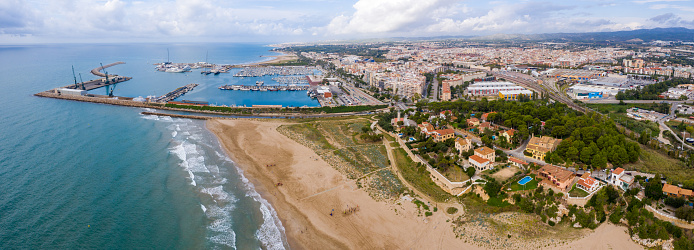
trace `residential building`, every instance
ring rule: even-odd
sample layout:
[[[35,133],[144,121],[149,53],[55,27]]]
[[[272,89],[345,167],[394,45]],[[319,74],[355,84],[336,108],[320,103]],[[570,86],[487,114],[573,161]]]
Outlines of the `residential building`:
[[[488,147],[484,146],[485,147],[481,147],[474,150],[474,154],[480,157],[488,160],[492,162],[494,162],[496,157],[495,152],[494,150]]]
[[[447,81],[443,81],[442,85],[441,94],[441,101],[450,101],[451,99],[451,89],[449,84]]]
[[[457,149],[459,153],[470,151],[468,150],[472,149],[472,145],[471,141],[467,138],[461,138],[459,137],[455,139],[455,145],[456,151]]]
[[[538,174],[543,177],[547,179],[550,184],[564,192],[569,186],[570,187],[574,180],[575,176],[573,172],[564,169],[557,166],[547,164],[538,170]],[[542,183],[545,184],[544,180]]]
[[[550,137],[546,136],[538,137],[533,136],[530,140],[526,149],[532,156],[534,159],[543,160],[548,152],[554,151],[561,141],[561,139],[557,139]]]
[[[489,169],[491,162],[487,159],[481,157],[477,155],[473,155],[469,157],[469,162],[470,162],[472,166],[474,166],[477,171],[483,171]]]
[[[516,131],[517,130],[511,129],[510,130],[506,130],[500,133],[500,136],[502,136],[506,138],[507,142],[511,142]]]
[[[495,126],[493,125],[489,122],[482,122],[484,123],[480,123],[478,128],[480,133],[483,133],[486,129],[493,131],[495,130]]]
[[[664,184],[662,190],[663,190],[663,194],[674,198],[681,198],[688,199],[694,197],[694,192],[693,194],[692,190],[680,188],[678,186],[667,184],[668,183]],[[659,181],[657,180],[649,180],[652,181]]]
[[[422,122],[422,124],[418,124],[417,126],[420,130],[420,132],[428,135],[429,134],[435,130],[433,126],[433,125],[429,124],[431,123],[426,122]]]
[[[589,193],[591,193],[596,190],[597,190],[600,184],[597,180],[591,177],[589,172],[586,172],[581,176],[575,186]]]
[[[522,160],[512,156],[509,156],[507,162],[512,165],[518,167],[522,169],[525,169],[529,163],[526,162]]]
[[[445,129],[441,130],[435,130],[430,134],[434,136],[434,141],[437,142],[441,142],[455,137],[455,134],[453,129]]]
[[[626,175],[624,169],[620,167],[611,172],[609,180],[610,183],[620,188],[625,191],[629,189],[633,183],[634,179],[631,175]]]
[[[474,118],[467,119],[467,122],[468,126],[472,127],[477,126],[481,123],[480,122],[479,119],[472,117]]]

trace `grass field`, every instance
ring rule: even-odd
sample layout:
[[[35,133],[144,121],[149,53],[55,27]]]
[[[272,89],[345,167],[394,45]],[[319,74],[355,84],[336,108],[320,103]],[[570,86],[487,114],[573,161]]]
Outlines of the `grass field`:
[[[464,172],[462,168],[457,166],[454,166],[441,173],[442,174],[449,180],[453,182],[460,182],[465,181],[469,179],[468,175]]]
[[[572,188],[569,193],[570,196],[573,197],[584,197],[588,196],[588,193],[585,191],[579,188],[574,184]]]
[[[509,187],[511,192],[515,191],[526,190],[532,190],[537,188],[538,186],[538,182],[536,178],[535,179],[535,174],[531,174],[530,176],[534,179],[524,185],[520,185],[517,181],[511,183]]]
[[[419,191],[427,195],[436,201],[443,202],[451,198],[452,196],[443,190],[431,180],[429,172],[422,166],[418,167],[416,163],[411,160],[402,147],[397,149],[393,150],[395,160],[398,168],[404,179]]]
[[[625,165],[625,169],[630,170],[636,170],[641,172],[652,173],[654,174],[659,173],[667,177],[668,181],[673,180],[679,182],[694,179],[694,171],[692,168],[688,167],[682,162],[678,160],[662,154],[652,149],[642,146],[641,147],[641,157],[636,163]]]
[[[500,207],[506,207],[511,205],[511,204],[497,197],[492,197],[488,199],[487,204],[491,206]]]

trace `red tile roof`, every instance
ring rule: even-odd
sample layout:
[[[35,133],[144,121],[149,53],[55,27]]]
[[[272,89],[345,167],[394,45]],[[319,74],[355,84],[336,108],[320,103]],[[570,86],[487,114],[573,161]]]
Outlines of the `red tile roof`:
[[[483,164],[490,161],[486,159],[478,156],[477,155],[473,155],[468,158],[472,161],[474,161],[480,164]]]
[[[621,174],[624,170],[624,169],[620,167],[614,170],[613,171],[612,173],[617,175]]]

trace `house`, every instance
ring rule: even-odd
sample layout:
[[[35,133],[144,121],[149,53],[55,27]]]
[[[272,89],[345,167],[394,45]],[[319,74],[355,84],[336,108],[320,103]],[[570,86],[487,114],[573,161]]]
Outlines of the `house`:
[[[437,142],[441,142],[455,137],[455,134],[453,129],[444,129],[442,130],[435,130],[430,133],[433,137],[434,135],[434,141]]]
[[[533,136],[530,140],[525,150],[531,154],[533,158],[540,160],[544,160],[546,154],[555,150],[562,140],[546,136],[538,137]]]
[[[487,159],[481,157],[477,155],[473,155],[469,157],[469,162],[470,162],[472,166],[474,166],[477,171],[483,171],[489,169],[491,162]]]
[[[474,150],[474,155],[476,155],[482,158],[489,160],[490,162],[494,162],[495,160],[495,151],[492,149],[485,146],[483,147],[481,147]]]
[[[422,122],[422,124],[418,124],[417,126],[420,130],[420,132],[428,135],[435,130],[433,126],[433,125],[429,124],[431,123],[426,122]]]
[[[512,139],[516,131],[517,130],[511,129],[510,130],[506,130],[501,133],[500,132],[500,137],[501,136],[505,137],[507,142],[511,142]]]
[[[633,183],[634,179],[631,175],[626,175],[624,169],[620,167],[614,170],[613,170],[611,174],[609,179],[610,183],[620,188],[625,191],[630,188]]]
[[[472,149],[472,144],[470,140],[466,138],[460,138],[460,137],[455,139],[455,147],[458,151],[459,153],[466,152],[471,149]]]
[[[524,170],[529,163],[526,162],[522,160],[512,156],[509,156],[507,162],[512,165],[518,167]]]
[[[591,177],[589,172],[586,172],[581,176],[575,186],[589,193],[591,193],[596,190],[597,190],[600,184],[597,180]]]
[[[495,127],[489,122],[481,122],[479,126],[479,132],[482,133],[487,129],[493,131],[495,130]]]
[[[489,113],[485,113],[481,116],[481,120],[486,122],[489,114],[493,114],[497,112],[487,112]]]
[[[468,126],[472,127],[477,126],[481,123],[480,122],[479,119],[475,118],[469,118],[471,119],[467,119],[467,122]]]
[[[680,188],[680,187],[672,185],[666,183],[666,184],[663,185],[663,194],[669,196],[669,197],[680,198],[688,199],[693,197],[694,193],[693,194],[692,190]]]
[[[575,176],[573,172],[564,169],[557,166],[547,164],[538,170],[538,174],[548,180],[548,182],[552,184],[552,186],[564,191],[569,187],[570,187],[574,180]],[[543,181],[542,184],[549,184]]]
[[[391,125],[395,127],[401,127],[397,125],[399,121],[403,122],[403,126],[414,126],[417,124],[413,121],[406,118],[408,117],[403,117],[405,118],[395,118],[391,119]]]

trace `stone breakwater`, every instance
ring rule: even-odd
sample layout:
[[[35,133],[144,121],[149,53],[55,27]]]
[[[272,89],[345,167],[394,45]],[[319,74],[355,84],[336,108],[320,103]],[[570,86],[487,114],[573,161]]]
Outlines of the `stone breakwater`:
[[[162,103],[157,103],[133,101],[129,98],[117,97],[107,98],[109,97],[99,97],[57,94],[50,91],[46,91],[34,94],[35,96],[59,99],[105,104],[131,107],[148,108],[163,110],[179,111],[206,114],[237,116],[249,116],[275,118],[291,118],[289,119],[304,118],[331,117],[347,116],[359,114],[359,112],[324,114],[307,114],[285,113],[231,113],[208,110],[200,110],[177,108],[167,107]],[[252,107],[236,107],[236,109],[242,109],[250,111],[265,108],[263,107],[256,108]]]

